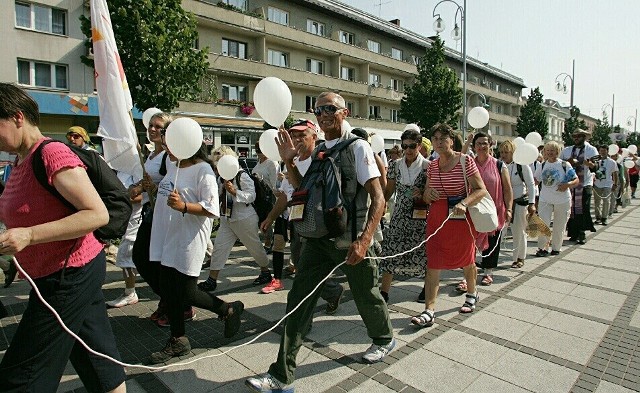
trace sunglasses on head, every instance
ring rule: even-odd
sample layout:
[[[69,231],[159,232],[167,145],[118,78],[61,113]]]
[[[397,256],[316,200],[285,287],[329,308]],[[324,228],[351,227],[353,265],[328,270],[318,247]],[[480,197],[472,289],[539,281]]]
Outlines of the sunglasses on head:
[[[345,109],[346,108],[341,108],[334,105],[323,105],[315,108],[314,111],[315,116],[320,116],[323,112],[329,115],[333,115],[339,110]]]
[[[404,150],[409,149],[417,149],[415,148],[419,145],[416,143],[411,143],[409,144],[401,144],[401,148]]]

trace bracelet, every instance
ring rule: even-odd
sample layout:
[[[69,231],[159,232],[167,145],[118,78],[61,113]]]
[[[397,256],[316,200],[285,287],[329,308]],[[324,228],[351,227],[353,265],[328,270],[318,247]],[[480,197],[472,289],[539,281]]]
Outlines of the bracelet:
[[[184,202],[184,210],[183,208],[182,212],[183,218],[187,212],[188,208],[187,209],[187,204],[188,203]]]

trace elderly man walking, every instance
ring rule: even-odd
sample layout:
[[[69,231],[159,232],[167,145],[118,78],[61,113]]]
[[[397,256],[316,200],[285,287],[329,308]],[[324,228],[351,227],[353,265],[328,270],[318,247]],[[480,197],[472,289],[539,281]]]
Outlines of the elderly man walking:
[[[298,263],[298,271],[287,300],[287,312],[297,306],[335,266],[345,261],[341,268],[346,275],[356,305],[373,343],[362,357],[364,362],[371,363],[380,362],[395,345],[388,309],[377,286],[378,278],[378,268],[376,263],[367,257],[373,256],[373,235],[384,211],[384,197],[379,180],[380,174],[370,146],[366,141],[358,139],[339,152],[336,162],[342,175],[342,190],[348,206],[355,200],[355,214],[349,214],[344,235],[337,237],[307,238]],[[310,328],[314,309],[321,292],[315,291],[286,321],[277,359],[270,367],[268,373],[260,377],[246,379],[246,385],[254,392],[294,392],[293,382],[296,365],[296,357],[302,343],[302,339]],[[313,158],[322,158],[317,152],[332,148],[341,142],[355,137],[351,133],[342,131],[342,122],[349,112],[342,97],[336,93],[326,92],[318,96],[314,110],[319,125],[325,134],[326,141],[313,152]],[[280,131],[278,138],[280,154],[287,166],[290,182],[297,188],[303,180],[293,160],[298,153],[287,131]],[[355,217],[357,231],[350,230]],[[304,177],[309,176],[312,171],[308,170]]]

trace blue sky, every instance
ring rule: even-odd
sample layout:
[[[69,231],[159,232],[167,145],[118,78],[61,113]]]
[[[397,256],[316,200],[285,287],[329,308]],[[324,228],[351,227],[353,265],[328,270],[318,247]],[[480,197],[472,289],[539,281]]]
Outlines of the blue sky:
[[[555,76],[563,72],[571,74],[572,59],[576,61],[574,102],[583,112],[598,118],[602,117],[602,105],[611,104],[615,93],[614,122],[626,128],[628,116],[635,116],[635,111],[640,108],[640,0],[467,0],[467,54],[523,78],[528,87],[539,86],[544,96],[568,105],[571,97],[555,90]],[[435,0],[340,0],[345,3],[386,20],[400,18],[402,27],[425,36],[433,35],[433,8],[439,2]],[[437,8],[448,28],[442,34],[447,46],[460,50],[450,38],[456,7],[452,2],[444,2]],[[461,6],[464,0],[456,0]],[[528,96],[528,89],[523,93]]]

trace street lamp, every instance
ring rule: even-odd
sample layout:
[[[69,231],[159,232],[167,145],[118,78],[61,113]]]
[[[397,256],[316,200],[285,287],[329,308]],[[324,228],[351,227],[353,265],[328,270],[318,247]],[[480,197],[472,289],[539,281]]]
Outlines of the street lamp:
[[[575,60],[573,60],[572,64],[572,75],[565,73],[561,73],[556,76],[555,80],[556,86],[556,90],[561,91],[566,94],[567,92],[567,79],[569,79],[571,83],[570,98],[570,107],[572,108],[574,104],[574,86],[575,64]],[[563,77],[561,82],[560,78]]]
[[[634,129],[634,133],[638,132],[637,131],[637,110],[636,108],[635,115],[636,116],[629,116],[627,119],[627,125],[630,126],[631,126],[631,119],[633,119]]]
[[[436,18],[433,24],[434,31],[439,34],[445,30],[445,25],[440,15],[436,13],[437,7],[441,4],[447,2],[453,3],[457,7],[454,20],[454,27],[451,34],[452,38],[457,41],[462,39],[463,82],[463,96],[462,100],[463,112],[462,130],[464,139],[468,127],[466,97],[467,68],[466,43],[466,0],[463,0],[463,6],[452,0],[442,0],[434,6],[432,17]],[[458,24],[458,15],[460,15],[460,24]]]
[[[607,109],[610,109],[611,111],[611,124],[610,122],[612,133],[614,129],[613,121],[614,113],[614,105],[606,103],[606,104],[603,105],[601,109],[602,111],[602,116],[605,117],[607,116]],[[612,101],[615,102],[615,101],[616,100]]]

